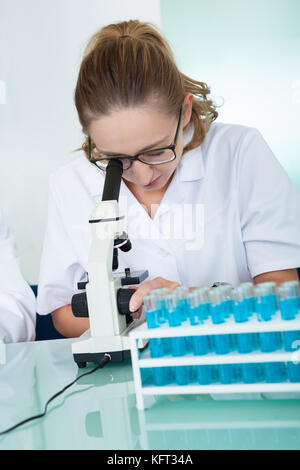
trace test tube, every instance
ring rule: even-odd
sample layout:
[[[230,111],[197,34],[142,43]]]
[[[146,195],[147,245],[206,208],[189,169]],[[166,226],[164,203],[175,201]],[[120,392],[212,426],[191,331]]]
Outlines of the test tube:
[[[217,287],[215,288],[211,288],[208,293],[211,303],[211,318],[213,324],[225,323],[224,312],[223,295],[222,290]],[[231,335],[225,334],[221,334],[219,335],[214,335],[213,339],[215,351],[218,354],[224,354],[229,353],[232,349],[231,339]]]
[[[248,311],[248,318],[250,318],[253,314],[255,310],[255,299],[254,294],[253,283],[249,282],[244,282],[239,285],[242,289],[243,291],[245,304]]]
[[[165,296],[169,293],[169,289],[167,288],[161,288],[159,289],[155,289],[150,291],[149,294],[153,294],[157,298],[158,316],[158,320],[160,324],[166,323],[167,319],[167,308],[165,302]]]
[[[181,310],[179,306],[179,302],[176,293],[173,292],[165,297],[165,301],[167,309],[167,318],[169,326],[172,327],[180,326],[182,323],[182,314]],[[185,337],[172,337],[168,339],[170,340],[170,345],[171,355],[176,357],[185,355],[187,352],[187,342]]]
[[[195,291],[190,292],[187,297],[187,301],[189,306],[189,318],[191,325],[195,325],[200,323],[199,317],[198,312],[199,314],[199,294],[198,290],[193,290]],[[203,335],[201,336],[195,336],[191,337],[191,348],[194,355],[201,355],[209,353],[209,347],[208,336]]]
[[[297,364],[292,362],[288,362],[286,363],[287,369],[287,377],[290,382],[300,382],[300,363]]]
[[[176,294],[172,293],[165,296],[165,303],[167,314],[167,320],[170,327],[180,326],[182,322],[180,309],[178,305],[178,302]]]
[[[255,289],[256,305],[256,310],[258,317],[258,321],[270,321],[277,310],[276,301],[275,288],[276,284],[273,282],[264,283],[258,284]],[[282,348],[281,332],[265,332],[259,334],[260,347],[262,352],[271,352]]]
[[[219,374],[220,382],[223,384],[231,384],[237,382],[238,376],[237,365],[235,364],[220,364],[218,368],[219,370]]]
[[[284,331],[283,334],[283,343],[285,351],[291,352],[295,351],[299,348],[300,344],[300,331],[298,330],[294,330],[292,331]]]
[[[276,282],[266,282],[258,284],[255,288],[254,292],[256,299],[255,305],[257,314],[260,321],[269,321],[276,312],[277,311],[276,292]]]
[[[148,340],[150,341],[149,342],[150,356],[154,358],[157,357],[161,357],[165,355],[164,342],[164,338],[152,338]]]
[[[241,378],[244,383],[256,383],[261,381],[262,379],[262,368],[261,364],[257,363],[244,363],[246,364],[241,364]]]
[[[214,287],[216,288],[211,288],[208,292],[209,298],[211,302],[211,316],[212,322],[213,324],[217,324],[224,323],[225,320],[224,315],[225,311],[224,310],[223,298],[224,296],[222,291],[223,290],[218,287]]]
[[[233,314],[233,310],[234,300],[232,296],[232,286],[229,284],[224,284],[218,287],[223,294],[224,310],[224,318],[228,318]]]
[[[211,315],[211,300],[210,302],[209,294],[210,288],[207,287],[203,287],[198,289],[197,290],[199,302],[198,309],[198,318],[200,323],[201,323],[208,319]]]
[[[208,336],[204,335],[200,336],[193,336],[192,339],[192,350],[194,355],[202,355],[207,354],[210,350],[210,346]]]
[[[140,374],[143,387],[144,386],[153,384],[153,373],[152,368],[140,368]]]
[[[189,289],[186,287],[180,286],[182,287],[177,287],[173,292],[177,297],[178,307],[180,311],[181,319],[182,323],[186,321],[188,317],[188,312],[187,297],[189,293]]]
[[[279,310],[280,308],[281,318],[284,320],[291,320],[295,319],[299,311],[299,281],[288,281],[290,282],[285,282],[280,285],[277,290],[278,294]]]
[[[264,369],[265,381],[268,383],[277,383],[282,382],[286,380],[286,371],[285,364],[281,362],[272,362],[268,363],[264,363],[263,365]]]
[[[164,386],[168,384],[172,381],[172,371],[170,367],[154,367],[152,368],[153,372],[154,384],[157,386]]]
[[[245,298],[245,290],[244,286],[239,286],[232,289],[232,296],[234,300],[233,311],[233,315],[236,323],[243,323],[248,321],[249,315],[249,307],[247,302]],[[236,337],[236,343],[237,349],[239,353],[247,353],[252,352],[256,348],[255,344],[256,340],[255,334],[251,333],[240,333],[235,335]]]
[[[199,294],[196,289],[187,295],[186,300],[188,307],[188,317],[191,325],[195,325],[199,324],[198,312],[199,308]]]
[[[248,321],[248,306],[244,298],[244,291],[243,287],[238,286],[232,289],[232,296],[234,300],[233,310],[233,314],[235,321],[239,323]]]
[[[299,281],[290,281],[282,283],[278,288],[278,300],[281,317],[282,319],[287,321],[295,319],[297,315],[299,310],[298,306],[299,296]],[[300,331],[294,331],[283,331],[283,339],[284,349],[287,351],[291,351],[295,350],[300,343],[295,343],[300,341]]]
[[[214,380],[214,375],[213,371],[214,367],[213,365],[198,365],[200,366],[196,366],[197,382],[201,384],[202,385],[207,385],[211,384]]]
[[[186,385],[190,383],[190,379],[191,375],[190,366],[176,366],[175,368],[174,366],[174,371],[175,381],[177,385]]]
[[[160,326],[159,317],[159,311],[157,299],[155,295],[153,294],[149,294],[145,296],[144,297],[144,301],[145,315],[146,321],[148,328],[156,328]]]

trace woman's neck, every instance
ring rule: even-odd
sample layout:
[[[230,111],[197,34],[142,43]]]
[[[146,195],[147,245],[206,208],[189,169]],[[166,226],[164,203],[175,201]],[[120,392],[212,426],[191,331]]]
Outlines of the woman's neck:
[[[157,210],[172,179],[173,174],[164,187],[158,190],[146,191],[141,188],[135,184],[124,179],[123,180],[128,188],[132,193],[140,204],[144,207],[151,219],[153,219]]]

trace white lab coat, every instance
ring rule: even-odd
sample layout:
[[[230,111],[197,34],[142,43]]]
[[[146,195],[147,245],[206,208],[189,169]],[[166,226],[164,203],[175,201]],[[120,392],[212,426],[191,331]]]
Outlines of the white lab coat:
[[[6,343],[14,342],[31,341],[35,340],[36,309],[35,311],[35,297],[31,289],[22,276],[18,258],[16,255],[12,238],[4,221],[0,213],[0,340]]]
[[[247,281],[264,272],[300,267],[300,195],[260,134],[256,129],[244,126],[220,123],[213,123],[202,145],[184,155],[178,167],[153,220],[148,215],[122,181],[119,201],[127,219],[127,231],[132,243],[132,251],[118,254],[120,269],[127,267],[138,270],[149,269],[149,279],[160,276],[187,286],[209,286],[217,281],[228,282],[234,285]],[[51,175],[50,184],[48,221],[41,263],[37,312],[45,315],[66,304],[70,304],[73,294],[77,292],[77,282],[86,278],[87,264],[91,238],[88,220],[94,206],[101,198],[104,180],[103,176],[82,154]],[[190,139],[190,133],[186,133],[185,140]]]

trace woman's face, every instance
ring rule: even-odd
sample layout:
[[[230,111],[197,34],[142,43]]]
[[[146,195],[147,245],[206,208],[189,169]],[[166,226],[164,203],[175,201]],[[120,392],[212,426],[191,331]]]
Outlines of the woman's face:
[[[108,115],[92,121],[89,128],[89,134],[98,151],[108,156],[115,153],[115,158],[119,155],[124,155],[133,156],[147,149],[148,150],[166,147],[173,144],[178,123],[180,109],[178,109],[178,114],[171,117],[161,112],[158,108],[153,105],[145,105],[127,108],[112,112]],[[183,150],[183,129],[190,121],[192,105],[192,96],[186,95],[184,102],[183,115],[176,146],[176,159],[172,161],[158,165],[148,165],[139,161],[134,161],[131,167],[123,172],[123,179],[145,191],[159,191],[167,185],[175,170],[181,158]]]

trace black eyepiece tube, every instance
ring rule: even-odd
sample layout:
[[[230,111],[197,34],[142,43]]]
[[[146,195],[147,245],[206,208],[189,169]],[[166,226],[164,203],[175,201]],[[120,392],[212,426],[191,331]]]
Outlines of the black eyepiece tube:
[[[121,160],[115,159],[111,159],[106,169],[106,174],[103,192],[102,197],[102,201],[114,200],[118,201],[120,189],[122,173],[123,173],[123,166]]]

